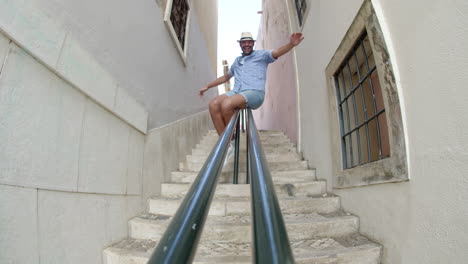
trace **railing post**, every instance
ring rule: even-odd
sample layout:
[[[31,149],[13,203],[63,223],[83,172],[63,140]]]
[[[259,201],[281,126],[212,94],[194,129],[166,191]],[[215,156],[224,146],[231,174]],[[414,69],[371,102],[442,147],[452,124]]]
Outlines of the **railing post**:
[[[242,128],[242,132],[245,133],[246,126],[247,122],[246,119],[247,121],[247,109],[243,109],[241,113],[242,118],[243,116]]]
[[[250,184],[250,167],[249,162],[250,164],[249,149],[249,136],[247,132],[246,135],[246,184]],[[246,129],[248,126],[248,120],[247,109],[245,109],[244,108],[243,113],[245,116],[245,121]]]
[[[234,163],[234,167],[233,184],[238,184],[238,180],[239,162],[239,156],[240,148],[239,150],[240,144],[240,120],[241,116],[239,115],[237,122],[235,134],[235,150]]]

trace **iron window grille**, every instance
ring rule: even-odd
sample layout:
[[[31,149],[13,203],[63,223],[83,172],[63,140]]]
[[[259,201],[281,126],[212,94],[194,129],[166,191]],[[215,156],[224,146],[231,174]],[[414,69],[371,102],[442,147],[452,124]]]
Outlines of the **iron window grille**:
[[[173,0],[172,8],[171,13],[170,19],[180,44],[183,50],[185,49],[185,44],[186,28],[187,20],[189,9],[189,5],[188,5],[186,0]]]
[[[299,22],[299,26],[302,27],[304,20],[305,13],[307,8],[307,4],[306,0],[295,0],[295,5]]]
[[[376,67],[372,49],[366,32],[365,30],[341,65],[338,69],[334,76],[339,112],[342,147],[343,168],[347,169],[364,164],[385,158],[390,156],[390,150],[388,129],[386,115],[378,74]]]

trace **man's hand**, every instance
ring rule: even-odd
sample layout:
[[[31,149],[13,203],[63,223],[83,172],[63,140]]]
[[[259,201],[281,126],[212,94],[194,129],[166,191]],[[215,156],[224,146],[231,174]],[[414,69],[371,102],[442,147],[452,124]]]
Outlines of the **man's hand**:
[[[302,34],[303,33],[293,33],[290,38],[290,43],[295,47],[301,43],[301,42],[304,38]]]
[[[209,89],[208,86],[206,86],[202,87],[199,91],[199,95],[200,97],[203,96],[204,92],[205,92]]]
[[[272,54],[273,58],[275,58],[276,59],[285,54],[298,45],[299,45],[304,38],[302,34],[303,33],[293,33],[290,37],[290,42],[281,47],[274,50],[273,50]]]

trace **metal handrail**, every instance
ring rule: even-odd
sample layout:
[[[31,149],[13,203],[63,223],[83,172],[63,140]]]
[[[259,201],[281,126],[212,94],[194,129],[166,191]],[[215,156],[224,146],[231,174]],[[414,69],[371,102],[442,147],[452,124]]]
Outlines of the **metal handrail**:
[[[235,144],[234,163],[233,180],[233,184],[238,184],[239,178],[238,180],[239,169],[239,165],[240,161],[239,157],[240,151],[240,137],[241,131],[245,134],[245,130],[247,115],[246,116],[247,109],[241,109],[240,112],[237,123],[235,134]],[[248,147],[248,143],[246,140],[246,178],[245,183],[249,185],[249,176]]]
[[[240,119],[243,110],[239,110],[240,113],[237,119],[237,123],[235,133],[235,146],[234,159],[233,184],[238,184],[239,163],[240,145],[240,125],[241,121]]]
[[[210,206],[216,187],[217,179],[222,169],[228,146],[233,134],[234,128],[238,120],[239,112],[237,111],[233,116],[224,132],[213,149],[187,194],[183,200],[177,211],[149,260],[147,264],[191,263],[194,257]]]
[[[250,167],[250,171],[252,203],[252,262],[259,264],[283,264],[294,263],[294,259],[280,207],[275,191],[271,175],[269,171],[264,152],[260,142],[260,138],[253,118],[252,111],[248,108],[247,134],[248,152]]]
[[[209,156],[166,230],[147,264],[191,263],[195,255],[209,209],[216,187],[217,179],[222,170],[227,149],[234,132],[234,128],[237,126],[235,163],[238,165],[240,124],[239,110],[232,118],[224,132],[211,152]],[[247,125],[246,141],[247,147],[247,183],[251,182],[252,208],[252,262],[258,264],[284,264],[295,263],[279,204],[260,140],[259,134],[255,125],[251,110],[247,109],[247,113],[245,117]]]

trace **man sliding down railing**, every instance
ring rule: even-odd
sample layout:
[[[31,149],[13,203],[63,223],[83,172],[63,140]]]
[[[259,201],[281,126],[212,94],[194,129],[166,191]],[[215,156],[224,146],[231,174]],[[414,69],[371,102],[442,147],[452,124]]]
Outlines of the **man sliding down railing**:
[[[148,263],[153,264],[165,264],[174,263],[179,264],[192,263],[216,187],[217,178],[221,172],[227,149],[237,123],[236,148],[236,158],[238,162],[240,128],[239,127],[239,112],[236,112],[210,154],[165,232],[159,242]],[[270,264],[295,263],[281,212],[272,181],[251,112],[250,108],[246,116],[247,126],[247,136],[248,154],[247,165],[247,176],[249,171],[251,176],[252,208],[252,225],[253,233],[252,259],[253,263]],[[234,166],[239,166],[237,161]]]

